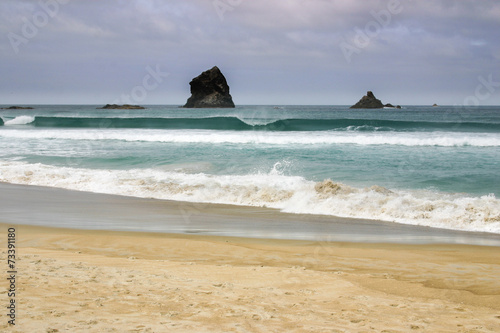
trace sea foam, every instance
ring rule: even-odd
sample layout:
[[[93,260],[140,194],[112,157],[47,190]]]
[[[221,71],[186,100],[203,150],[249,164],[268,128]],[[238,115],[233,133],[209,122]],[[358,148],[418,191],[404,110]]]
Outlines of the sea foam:
[[[271,132],[249,131],[181,130],[137,129],[68,129],[28,131],[12,129],[8,131],[0,131],[0,137],[9,138],[44,139],[85,140],[93,141],[104,140],[116,140],[128,142],[194,143],[221,144],[254,144],[277,145],[307,145],[338,144],[377,145],[424,146],[432,146],[455,147],[463,146],[494,147],[500,146],[500,133],[440,132],[429,132],[424,135],[416,132],[364,132],[348,131],[344,132],[332,131],[306,132]],[[7,121],[6,125],[14,125]]]
[[[500,200],[493,195],[474,197],[461,194],[445,193],[426,190],[405,190],[389,189],[379,186],[357,188],[327,179],[321,182],[310,181],[298,176],[287,176],[280,173],[276,165],[269,173],[245,175],[211,175],[203,173],[188,173],[151,169],[115,170],[101,170],[52,166],[12,161],[2,161],[0,165],[0,181],[22,184],[48,186],[77,190],[140,197],[195,202],[215,203],[276,208],[285,212],[301,214],[317,214],[356,218],[370,219],[458,230],[500,233]]]

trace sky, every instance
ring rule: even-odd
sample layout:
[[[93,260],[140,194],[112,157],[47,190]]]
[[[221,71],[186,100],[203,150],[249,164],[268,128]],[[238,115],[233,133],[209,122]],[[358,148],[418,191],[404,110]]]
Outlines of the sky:
[[[471,1],[431,0],[187,0],[1,0],[0,5],[0,104],[166,104],[183,105],[190,95],[189,82],[205,70],[218,65],[228,82],[235,105],[270,105],[352,105],[370,90],[385,103],[405,105],[500,105],[500,0]]]

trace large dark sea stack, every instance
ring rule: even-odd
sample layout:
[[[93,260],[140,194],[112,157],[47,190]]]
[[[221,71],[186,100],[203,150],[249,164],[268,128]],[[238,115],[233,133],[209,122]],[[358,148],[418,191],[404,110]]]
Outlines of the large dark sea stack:
[[[364,109],[375,109],[384,108],[384,104],[378,99],[376,98],[372,92],[373,91],[368,91],[366,95],[361,98],[356,104],[350,107],[351,108]]]
[[[229,87],[224,76],[221,72],[218,67],[214,66],[213,68],[204,72],[190,82],[191,97],[189,98],[184,106],[186,108],[234,108],[235,106],[229,91]]]

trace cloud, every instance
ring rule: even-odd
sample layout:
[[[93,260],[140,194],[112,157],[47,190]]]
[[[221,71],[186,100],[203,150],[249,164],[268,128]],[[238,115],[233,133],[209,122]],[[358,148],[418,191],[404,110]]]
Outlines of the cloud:
[[[254,96],[262,96],[260,103],[286,103],[287,95],[297,100],[304,96],[303,104],[312,103],[347,104],[366,90],[378,88],[417,102],[415,91],[422,102],[442,91],[442,104],[463,99],[477,84],[477,76],[493,74],[499,80],[500,47],[497,41],[500,22],[500,1],[465,1],[355,0],[351,1],[329,0],[283,0],[279,1],[249,0],[177,0],[167,1],[123,0],[93,1],[73,0],[59,6],[59,10],[28,42],[18,45],[19,52],[15,53],[7,36],[12,33],[22,36],[23,26],[44,10],[41,4],[59,0],[3,0],[0,4],[0,49],[2,78],[0,84],[2,91],[15,89],[16,96],[50,95],[50,91],[64,91],[99,104],[94,96],[113,98],[118,91],[130,89],[141,79],[146,66],[160,65],[172,74],[161,88],[149,95],[151,103],[183,103],[188,93],[188,81],[203,70],[218,64],[232,83],[232,93],[246,103],[256,103]],[[346,43],[357,48],[348,62],[340,44]],[[360,32],[369,35],[367,41],[360,44]],[[398,10],[383,18],[393,5]],[[500,103],[500,99],[489,99],[489,103]],[[62,95],[54,94],[51,98],[56,101]],[[226,4],[223,11],[216,4]],[[0,92],[0,99],[10,97]]]

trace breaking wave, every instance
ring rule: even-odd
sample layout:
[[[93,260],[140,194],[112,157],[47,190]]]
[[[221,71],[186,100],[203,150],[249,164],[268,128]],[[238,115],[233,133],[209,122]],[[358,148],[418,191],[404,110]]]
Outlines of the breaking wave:
[[[237,175],[210,175],[203,173],[193,174],[155,169],[106,170],[60,167],[11,161],[0,162],[0,181],[20,184],[48,186],[84,191],[140,197],[183,201],[227,204],[276,208],[284,212],[303,214],[317,214],[356,218],[370,219],[458,230],[500,233],[500,201],[493,194],[479,197],[422,190],[398,190],[375,186],[364,188],[357,188],[328,179],[321,182],[310,181],[298,176],[284,176],[276,166],[267,174]]]
[[[31,116],[19,116],[15,118],[7,121],[3,124],[6,126],[13,125],[24,125],[32,123],[35,119],[35,117]]]
[[[500,133],[471,133],[449,132],[431,132],[424,135],[414,132],[393,132],[389,133],[375,132],[362,133],[358,132],[332,132],[328,131],[318,132],[264,132],[241,131],[184,130],[124,129],[108,129],[104,130],[92,129],[85,130],[71,129],[27,131],[13,129],[0,132],[0,138],[39,139],[84,140],[94,141],[105,140],[116,140],[128,142],[194,143],[218,144],[222,143],[231,144],[300,145],[343,144],[374,145],[427,146],[459,147],[463,146],[494,147],[500,146]]]
[[[499,123],[473,122],[435,122],[368,119],[258,119],[229,116],[224,117],[188,118],[135,117],[129,118],[92,117],[28,116],[20,116],[5,123],[7,125],[27,124],[38,127],[75,128],[130,128],[153,129],[202,129],[244,131],[250,130],[273,131],[326,131],[330,130],[339,131],[449,131],[476,132],[498,132]]]

